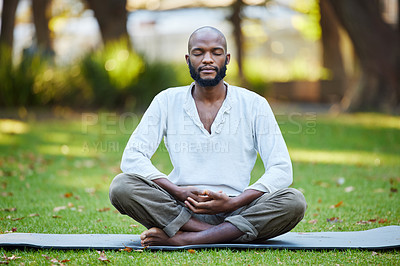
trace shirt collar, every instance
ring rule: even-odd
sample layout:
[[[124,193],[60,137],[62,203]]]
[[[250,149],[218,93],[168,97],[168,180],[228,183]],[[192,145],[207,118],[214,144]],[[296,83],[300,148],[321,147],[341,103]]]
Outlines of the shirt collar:
[[[217,114],[217,115],[211,127],[211,135],[215,130],[215,133],[220,133],[222,129],[224,123],[226,119],[226,115],[224,114],[229,114],[232,108],[234,101],[234,97],[232,96],[233,92],[233,87],[224,81],[227,89],[227,94],[221,107]],[[199,126],[204,132],[205,130],[203,125],[200,120],[196,107],[194,99],[192,95],[192,90],[195,84],[194,81],[188,88],[184,105],[184,109],[187,114],[192,118],[193,122]]]
[[[225,106],[226,109],[229,114],[229,111],[232,107],[234,101],[233,98],[232,93],[233,93],[232,89],[234,89],[228,83],[224,81],[224,83],[226,86],[227,90],[227,94],[223,104],[221,107],[221,108]],[[184,105],[185,110],[189,111],[193,107],[194,99],[192,93],[192,89],[194,88],[195,84],[195,82],[192,82],[188,87],[187,94],[186,92],[186,97]]]

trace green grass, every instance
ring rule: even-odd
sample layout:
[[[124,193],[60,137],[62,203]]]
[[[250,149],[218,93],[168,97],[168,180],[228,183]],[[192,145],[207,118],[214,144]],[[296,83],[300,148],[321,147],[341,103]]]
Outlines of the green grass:
[[[45,233],[124,233],[139,234],[145,229],[136,222],[115,212],[108,199],[108,187],[112,179],[119,171],[120,158],[125,145],[138,120],[134,114],[119,115],[111,113],[73,115],[65,118],[58,111],[54,117],[44,119],[42,115],[21,121],[0,119],[0,233],[11,231]],[[309,206],[305,218],[293,231],[350,231],[370,229],[383,226],[400,224],[399,186],[400,180],[400,117],[377,114],[316,115],[312,113],[289,113],[276,116],[292,156],[294,171],[294,187],[300,189],[306,197]],[[352,250],[344,251],[326,251],[246,250],[223,250],[199,250],[192,254],[186,251],[168,252],[130,252],[106,251],[105,255],[111,264],[226,264],[249,265],[272,264],[397,264],[400,260],[400,251],[374,252]],[[65,264],[101,264],[97,251],[62,251],[25,249],[19,250],[0,250],[0,261],[4,261],[3,255],[20,257],[9,264],[52,264],[42,254],[60,260],[71,260]],[[167,173],[172,169],[165,148],[161,147],[153,157],[154,164]],[[252,174],[253,181],[263,173],[262,162],[258,160]],[[326,220],[336,217],[339,222],[333,223]],[[54,207],[63,207],[60,211],[55,211]],[[359,221],[370,221],[365,224]]]

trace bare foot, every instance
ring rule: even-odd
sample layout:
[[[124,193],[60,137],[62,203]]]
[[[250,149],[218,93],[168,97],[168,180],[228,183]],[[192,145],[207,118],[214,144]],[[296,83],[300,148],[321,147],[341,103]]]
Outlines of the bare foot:
[[[231,241],[243,235],[243,233],[233,225],[228,222],[221,223],[223,224],[215,226],[203,231],[193,232],[186,232],[178,231],[174,236],[170,238],[163,230],[155,227],[149,229],[145,231],[140,235],[141,241],[141,246],[152,246],[163,245],[176,246],[196,244],[216,243],[220,243],[226,241]]]
[[[172,239],[161,229],[154,227],[148,230],[144,231],[140,236],[141,240],[141,245],[143,246],[147,246],[168,245],[174,245]]]

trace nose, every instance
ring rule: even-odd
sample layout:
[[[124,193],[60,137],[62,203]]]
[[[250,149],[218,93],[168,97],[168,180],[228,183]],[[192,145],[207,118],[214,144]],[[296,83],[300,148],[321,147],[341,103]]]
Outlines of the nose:
[[[204,55],[202,62],[204,64],[210,64],[214,63],[213,58],[212,60],[212,56],[210,52],[206,52]]]

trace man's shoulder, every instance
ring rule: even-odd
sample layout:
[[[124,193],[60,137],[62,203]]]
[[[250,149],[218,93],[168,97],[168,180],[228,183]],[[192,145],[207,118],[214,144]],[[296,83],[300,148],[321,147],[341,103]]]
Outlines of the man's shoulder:
[[[266,99],[262,96],[253,91],[250,90],[242,87],[231,85],[229,85],[232,91],[232,96],[242,101],[250,101],[252,102],[257,101],[261,101],[266,102]]]
[[[189,85],[185,86],[171,87],[164,90],[159,93],[159,96],[166,97],[175,97],[181,95],[186,95],[187,92],[190,86],[191,85]]]

